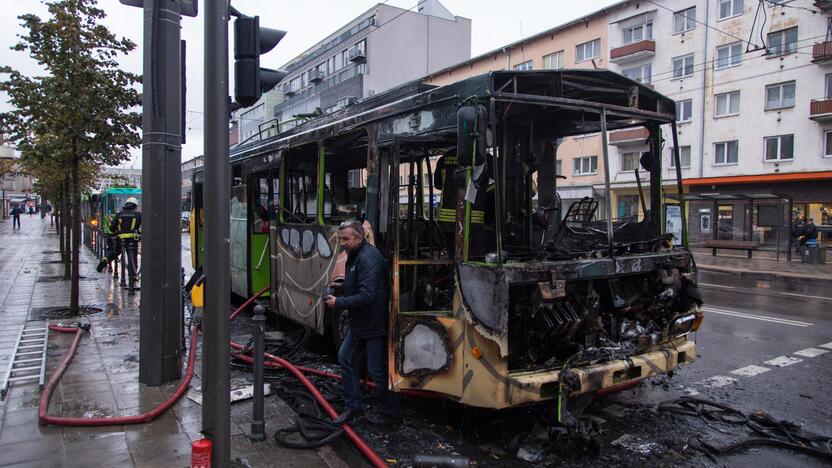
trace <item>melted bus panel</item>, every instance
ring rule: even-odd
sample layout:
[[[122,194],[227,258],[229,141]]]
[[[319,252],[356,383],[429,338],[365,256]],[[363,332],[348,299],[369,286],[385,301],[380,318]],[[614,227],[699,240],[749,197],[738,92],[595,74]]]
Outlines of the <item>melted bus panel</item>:
[[[343,254],[337,254],[337,226],[343,220],[360,218],[371,228],[372,241],[390,261],[389,371],[392,387],[433,391],[469,405],[497,408],[596,393],[622,383],[668,372],[695,359],[695,345],[687,336],[701,322],[695,265],[684,238],[675,240],[664,230],[660,151],[675,119],[673,101],[625,77],[599,69],[530,72],[495,72],[437,88],[410,84],[235,151],[235,162],[281,153],[273,175],[276,218],[270,228],[272,307],[280,314],[340,341],[344,321],[321,303],[325,288],[343,274]],[[588,197],[565,205],[557,193],[558,150],[566,137],[645,128],[647,149],[637,164],[645,190],[641,216],[612,218],[611,207],[599,211],[600,199]]]

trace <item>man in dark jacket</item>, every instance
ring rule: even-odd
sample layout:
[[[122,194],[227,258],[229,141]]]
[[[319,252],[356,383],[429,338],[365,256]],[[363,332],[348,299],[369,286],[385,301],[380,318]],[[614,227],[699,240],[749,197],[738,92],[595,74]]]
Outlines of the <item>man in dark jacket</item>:
[[[812,244],[816,243],[818,230],[814,222],[813,218],[810,218],[803,228],[803,234],[805,238],[804,243],[812,243]]]
[[[19,205],[16,205],[12,208],[11,213],[13,220],[13,231],[15,228],[19,230],[20,228],[20,215],[21,215],[23,211],[20,207]]]
[[[347,251],[346,273],[343,285],[343,295],[337,297],[330,295],[324,299],[328,307],[340,310],[349,310],[349,330],[340,349],[338,358],[342,371],[342,382],[345,401],[345,409],[334,422],[341,425],[363,412],[360,378],[360,356],[362,351],[366,351],[368,373],[375,384],[379,401],[384,405],[381,416],[367,418],[372,422],[382,424],[395,424],[401,421],[400,407],[397,395],[388,388],[387,356],[388,308],[387,261],[377,249],[366,241],[362,223],[358,221],[347,221],[339,227],[339,241],[341,248]]]

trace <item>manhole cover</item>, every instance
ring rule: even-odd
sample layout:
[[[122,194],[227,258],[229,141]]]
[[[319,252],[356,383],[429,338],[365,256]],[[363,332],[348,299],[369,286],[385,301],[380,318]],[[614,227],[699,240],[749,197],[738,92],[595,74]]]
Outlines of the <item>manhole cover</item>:
[[[55,320],[82,317],[105,312],[117,312],[117,307],[113,304],[98,304],[94,305],[85,305],[79,306],[78,313],[72,313],[68,306],[45,307],[33,308],[30,310],[27,321],[48,320]]]
[[[65,280],[63,275],[58,276],[39,276],[36,281],[36,283],[45,283],[63,281],[71,281],[69,280]],[[96,279],[90,277],[80,276],[79,279],[81,281],[93,281]]]

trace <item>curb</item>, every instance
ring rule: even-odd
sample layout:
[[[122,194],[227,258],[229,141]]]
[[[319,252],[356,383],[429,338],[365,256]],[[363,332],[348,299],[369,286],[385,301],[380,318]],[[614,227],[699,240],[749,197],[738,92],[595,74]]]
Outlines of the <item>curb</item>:
[[[761,270],[757,271],[730,267],[704,264],[697,264],[697,269],[700,270],[736,274],[743,278],[776,282],[780,281],[789,282],[800,281],[804,283],[817,285],[832,286],[832,277],[828,276],[807,276],[795,273],[768,271]]]

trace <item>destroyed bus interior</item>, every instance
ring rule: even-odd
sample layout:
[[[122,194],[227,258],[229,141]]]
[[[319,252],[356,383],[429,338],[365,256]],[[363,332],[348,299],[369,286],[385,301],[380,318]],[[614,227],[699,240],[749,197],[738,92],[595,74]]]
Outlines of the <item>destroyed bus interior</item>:
[[[390,332],[391,381],[396,388],[430,390],[473,406],[500,408],[555,398],[563,387],[574,396],[663,373],[695,360],[695,345],[687,336],[701,324],[695,265],[687,247],[684,221],[678,238],[665,231],[662,150],[676,147],[675,102],[628,78],[604,70],[494,71],[442,87],[409,84],[298,126],[276,136],[235,149],[232,160],[250,166],[248,181],[263,177],[262,193],[270,221],[271,299],[273,312],[333,337],[336,345],[344,331],[343,318],[323,305],[323,290],[343,276],[343,253],[338,253],[337,228],[341,222],[360,218],[369,229],[369,238],[390,262]],[[643,128],[644,148],[635,173],[640,194],[638,216],[612,217],[607,132]],[[570,158],[570,137],[601,139],[594,170],[604,170],[604,188],[594,195],[566,203],[558,193],[559,166]],[[262,251],[249,247],[248,266],[262,263]],[[676,191],[681,192],[680,172],[676,170]]]

